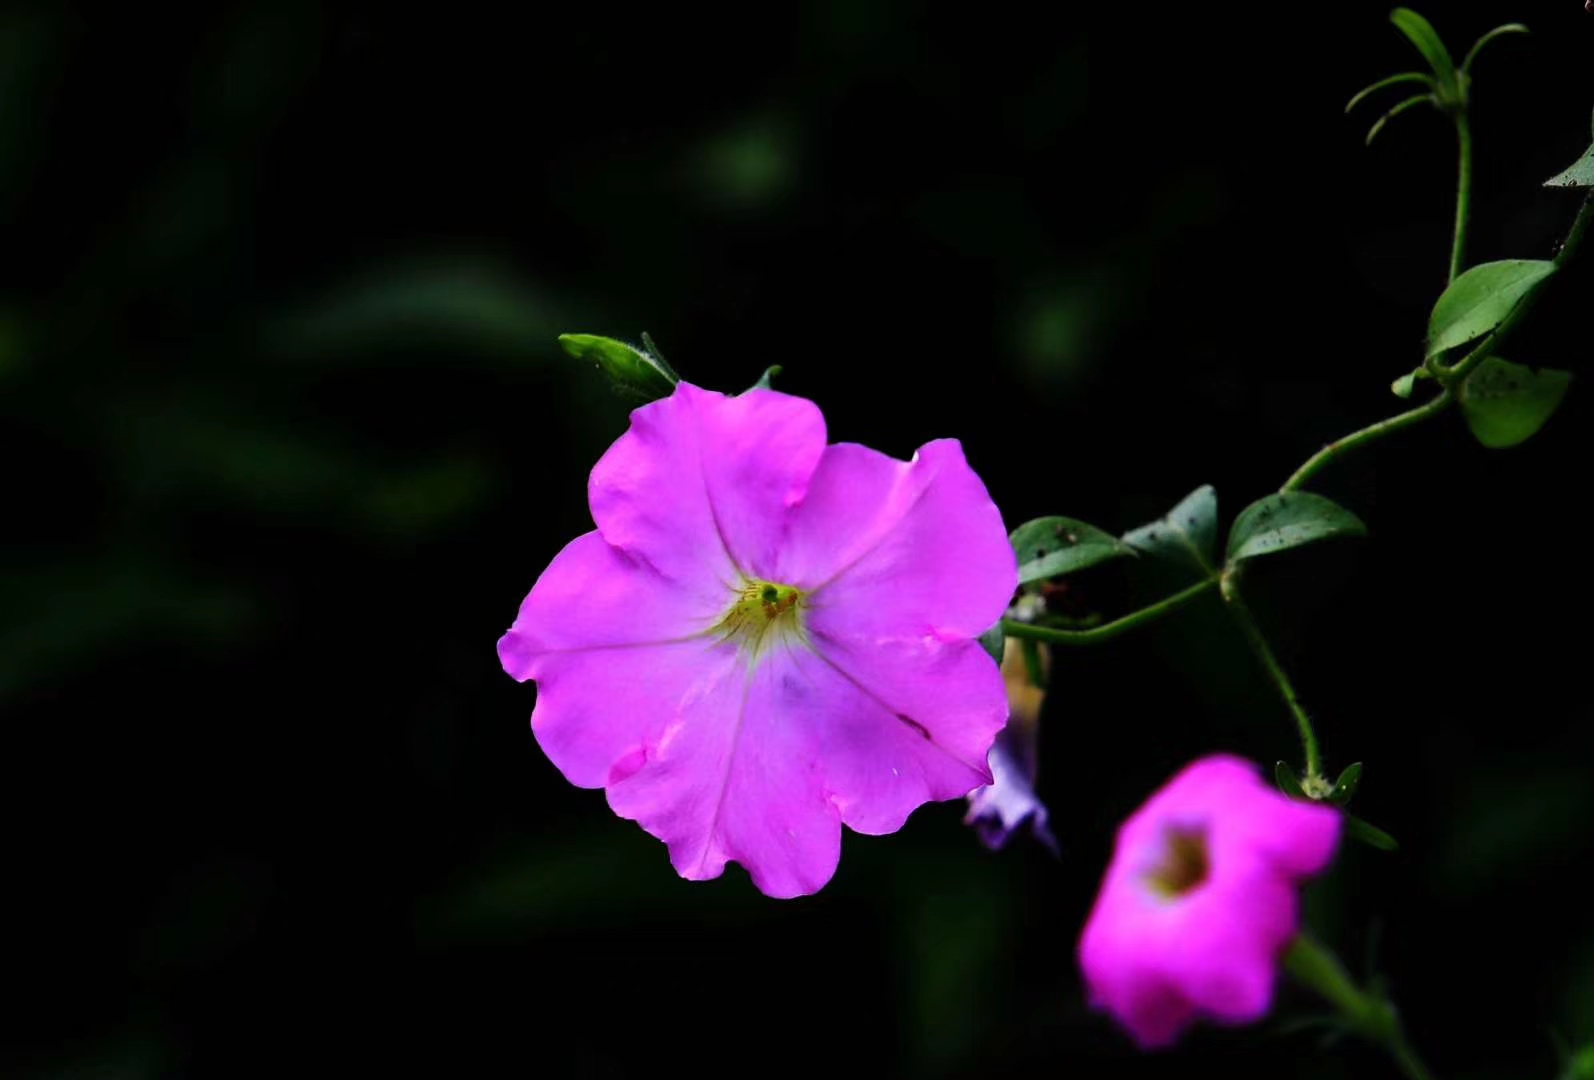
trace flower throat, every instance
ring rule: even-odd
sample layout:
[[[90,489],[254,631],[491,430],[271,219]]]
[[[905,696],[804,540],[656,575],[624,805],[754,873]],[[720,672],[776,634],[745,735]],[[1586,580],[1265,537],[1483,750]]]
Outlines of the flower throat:
[[[725,639],[735,641],[751,659],[757,659],[776,643],[785,640],[805,641],[801,612],[806,598],[801,590],[791,586],[749,579],[738,592],[736,599],[713,629]]]

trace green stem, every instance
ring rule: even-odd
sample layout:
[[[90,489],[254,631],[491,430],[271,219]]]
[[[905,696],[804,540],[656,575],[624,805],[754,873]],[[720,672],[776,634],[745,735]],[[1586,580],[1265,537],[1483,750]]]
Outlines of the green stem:
[[[1439,395],[1423,405],[1371,425],[1328,444],[1299,467],[1281,487],[1282,493],[1298,490],[1314,475],[1332,461],[1349,451],[1432,417],[1443,411],[1453,399],[1453,392],[1447,388]]]
[[[1494,352],[1526,316],[1543,286],[1530,291],[1482,342],[1453,367],[1432,364],[1428,367],[1445,387],[1440,394],[1425,404],[1364,428],[1325,446],[1296,470],[1279,490],[1286,492],[1298,490],[1323,467],[1346,452],[1430,418],[1445,410],[1455,398],[1454,388]],[[1566,264],[1576,253],[1594,221],[1594,192],[1584,200],[1570,231],[1553,260],[1558,269]],[[1463,135],[1464,178],[1458,196],[1456,240],[1452,255],[1452,279],[1465,241],[1467,191],[1470,186],[1470,135]],[[1463,117],[1457,122],[1465,133],[1465,121]]]
[[[1448,280],[1452,282],[1460,275],[1464,256],[1469,221],[1472,175],[1472,144],[1469,121],[1464,107],[1454,113],[1459,146],[1459,165],[1453,241]]]
[[[1224,571],[1221,577],[1221,593],[1231,614],[1294,717],[1303,746],[1306,775],[1309,779],[1322,777],[1322,762],[1319,744],[1309,717],[1301,703],[1291,682],[1256,623],[1239,591],[1240,566],[1236,565]]]
[[[1149,606],[1098,627],[1081,631],[1060,630],[1005,618],[1002,623],[1003,633],[1010,637],[1062,645],[1093,645],[1113,638],[1170,613],[1203,594],[1217,584],[1218,579],[1214,577],[1202,581]]]
[[[1364,991],[1357,987],[1336,957],[1302,933],[1291,943],[1283,958],[1284,967],[1292,977],[1330,1002],[1357,1032],[1387,1049],[1408,1080],[1431,1080],[1431,1075],[1408,1041],[1392,1006],[1387,1000]]]

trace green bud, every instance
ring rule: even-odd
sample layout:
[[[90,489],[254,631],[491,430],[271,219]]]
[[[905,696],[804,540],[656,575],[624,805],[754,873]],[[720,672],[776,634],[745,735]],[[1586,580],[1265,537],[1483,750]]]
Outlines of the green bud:
[[[643,403],[669,396],[673,392],[679,377],[655,351],[645,350],[611,338],[587,334],[561,334],[557,340],[567,353],[576,359],[590,361],[607,376],[616,391],[626,396],[640,399]]]

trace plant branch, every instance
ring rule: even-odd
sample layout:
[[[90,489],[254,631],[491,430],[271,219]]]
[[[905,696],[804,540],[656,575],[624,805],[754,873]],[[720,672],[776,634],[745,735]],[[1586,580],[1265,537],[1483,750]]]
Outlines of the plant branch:
[[[1011,619],[1003,619],[1002,626],[1004,634],[1015,638],[1064,645],[1092,645],[1111,639],[1172,612],[1210,590],[1219,580],[1213,576],[1151,605],[1098,627],[1080,631],[1060,630]]]

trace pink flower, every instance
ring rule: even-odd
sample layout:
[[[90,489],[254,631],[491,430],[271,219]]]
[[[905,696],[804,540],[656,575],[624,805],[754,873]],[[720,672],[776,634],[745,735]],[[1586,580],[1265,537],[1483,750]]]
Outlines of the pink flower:
[[[823,417],[810,401],[762,388],[732,398],[681,382],[672,396],[642,407],[592,471],[588,497],[597,528],[569,543],[541,575],[497,649],[507,673],[539,683],[531,727],[542,749],[573,784],[606,790],[611,808],[666,842],[676,871],[690,880],[717,877],[728,860],[743,864],[761,891],[782,898],[815,892],[829,880],[838,864],[841,824],[867,834],[892,833],[924,801],[955,799],[991,779],[985,760],[1007,711],[1002,675],[974,638],[999,620],[1016,584],[1016,564],[998,511],[955,440],[931,441],[907,463],[855,444],[827,445]]]
[[[1079,943],[1079,957],[1092,1004],[1111,1013],[1146,1050],[1171,1044],[1198,1015],[1234,1025],[1257,1021],[1269,1011],[1280,955],[1298,932],[1298,882],[1324,869],[1337,849],[1341,820],[1336,810],[1291,799],[1264,784],[1253,764],[1221,754],[1200,759],[1177,774],[1119,828],[1113,858]]]

